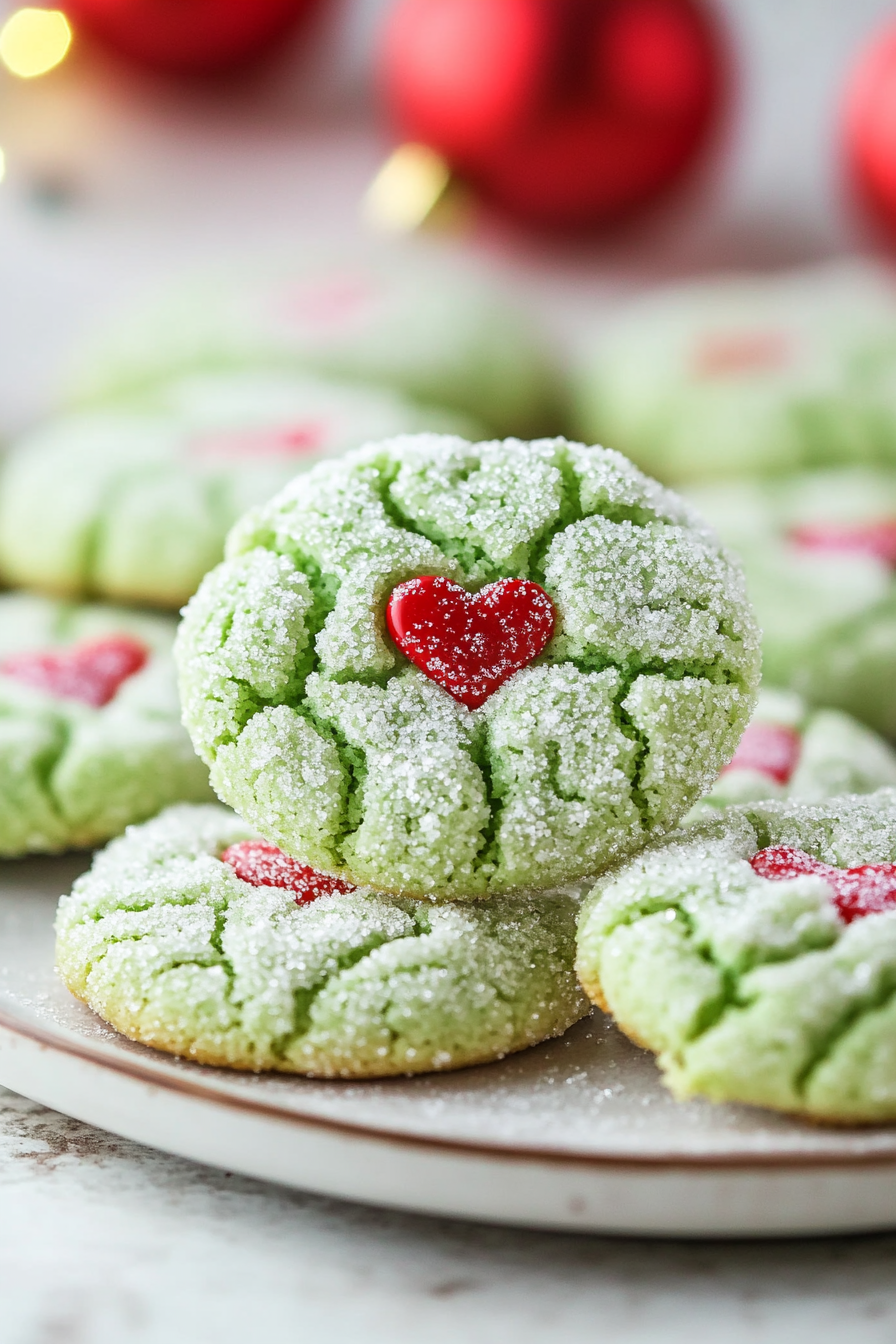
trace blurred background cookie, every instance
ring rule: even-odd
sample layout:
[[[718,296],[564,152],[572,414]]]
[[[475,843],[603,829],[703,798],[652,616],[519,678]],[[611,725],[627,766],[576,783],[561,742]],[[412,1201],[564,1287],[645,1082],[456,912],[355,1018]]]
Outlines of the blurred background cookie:
[[[630,455],[645,470],[670,483],[786,473],[803,468],[862,462],[896,464],[896,285],[887,269],[855,262],[786,273],[700,280],[643,292],[604,324],[599,337],[582,353],[575,380],[577,430],[587,440],[604,442]]]
[[[871,793],[884,786],[896,786],[896,752],[885,740],[851,716],[834,709],[810,709],[796,693],[763,688],[752,718],[733,757],[707,796],[691,810],[688,821],[710,817],[729,804],[782,797],[814,801],[844,793]]]
[[[482,269],[410,247],[399,254],[364,247],[333,257],[316,251],[217,273],[200,274],[131,309],[81,351],[70,384],[70,397],[81,405],[143,390],[172,375],[192,371],[260,367],[322,374],[343,380],[385,385],[427,405],[446,406],[474,417],[495,433],[556,432],[560,381],[534,317],[489,281]]]
[[[316,461],[387,435],[424,429],[465,430],[472,422],[458,413],[423,407],[391,389],[339,384],[314,375],[260,370],[186,375],[146,389],[142,398],[58,417],[20,439],[0,461],[0,576],[10,583],[70,597],[93,596],[177,608],[194,592],[203,575],[222,558],[224,537],[232,523],[251,505],[260,503]]]
[[[734,550],[744,566],[749,591],[763,635],[763,673],[769,685],[795,688],[815,705],[841,708],[890,738],[896,738],[896,587],[892,578],[896,561],[896,470],[854,467],[771,479],[689,489],[688,495]]]
[[[196,757],[181,724],[171,653],[174,621],[110,606],[64,604],[33,595],[0,594],[0,855],[11,856],[95,845],[177,800],[203,801],[211,797],[205,766]]]

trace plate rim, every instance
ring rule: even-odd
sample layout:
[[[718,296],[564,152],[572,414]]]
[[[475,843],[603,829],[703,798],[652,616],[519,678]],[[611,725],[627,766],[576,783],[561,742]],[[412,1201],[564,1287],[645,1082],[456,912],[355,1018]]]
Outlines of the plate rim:
[[[489,1158],[574,1167],[610,1168],[637,1171],[728,1171],[797,1169],[896,1167],[896,1153],[768,1152],[690,1153],[608,1154],[564,1151],[498,1141],[488,1144],[467,1139],[409,1133],[384,1126],[370,1125],[324,1116],[291,1112],[266,1101],[230,1092],[217,1092],[197,1080],[99,1048],[84,1040],[57,1035],[49,1029],[23,1020],[0,1004],[0,1029],[52,1051],[57,1051],[153,1087],[158,1087],[205,1104],[209,1103],[298,1126],[306,1126],[395,1145]],[[161,1065],[171,1058],[159,1051]],[[329,1079],[323,1081],[338,1083],[358,1080]]]

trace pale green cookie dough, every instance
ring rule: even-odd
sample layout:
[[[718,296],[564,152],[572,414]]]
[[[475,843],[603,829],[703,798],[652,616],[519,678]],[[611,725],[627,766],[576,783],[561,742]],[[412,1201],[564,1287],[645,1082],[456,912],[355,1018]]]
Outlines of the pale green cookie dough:
[[[0,575],[6,582],[69,597],[96,596],[177,608],[190,597],[205,573],[221,560],[227,530],[246,509],[265,500],[312,463],[392,434],[423,429],[465,429],[461,416],[412,403],[394,391],[328,382],[315,376],[255,370],[220,374],[195,374],[160,385],[138,403],[60,417],[23,437],[0,461]]]
[[[705,798],[695,805],[686,819],[689,823],[711,817],[729,805],[773,798],[790,798],[813,802],[845,793],[866,794],[887,786],[896,786],[896,753],[886,741],[849,715],[834,709],[810,709],[796,693],[763,688],[747,733],[754,727],[780,729],[793,736],[795,751],[790,772],[785,779],[738,761],[738,753]]]
[[[224,807],[175,807],[111,844],[61,902],[57,922],[57,970],[71,991],[120,1032],[145,1044],[208,1064],[247,1070],[273,1070],[327,1077],[373,1077],[451,1069],[493,1060],[562,1033],[590,1010],[573,971],[577,900],[569,892],[501,898],[484,905],[431,905],[368,891],[326,896],[298,906],[291,891],[245,883],[219,857],[230,844],[252,837],[252,831]]]
[[[293,256],[196,276],[153,296],[81,349],[71,383],[71,397],[80,404],[130,394],[185,371],[263,367],[316,372],[339,379],[388,386],[426,404],[450,407],[482,421],[492,431],[515,433],[556,432],[560,382],[530,315],[503,294],[487,273],[421,245],[405,244],[400,249]]]
[[[815,705],[839,708],[888,737],[896,740],[896,585],[891,564],[878,555],[852,550],[820,550],[800,544],[800,530],[830,523],[839,527],[896,521],[896,468],[853,467],[790,475],[773,480],[689,488],[688,497],[741,559],[763,639],[763,671],[767,683],[793,688]]]
[[[730,757],[753,706],[759,672],[758,636],[736,567],[690,509],[615,453],[555,439],[472,444],[450,436],[420,435],[391,440],[317,467],[237,524],[228,540],[228,559],[207,577],[186,610],[176,646],[185,722],[220,797],[281,848],[322,871],[382,890],[439,898],[470,898],[519,889],[552,887],[596,872],[676,824]],[[395,586],[422,574],[446,577],[473,591],[504,576],[536,580],[553,599],[556,632],[542,655],[506,680],[477,710],[469,710],[403,658],[385,629],[385,607]]]
[[[71,605],[24,594],[0,594],[0,663],[15,654],[67,647],[113,635],[132,635],[147,647],[151,655],[143,668],[123,682],[111,700],[101,708],[36,689],[0,671],[0,857],[89,846],[103,841],[177,800],[204,801],[211,796],[206,768],[196,756],[181,725],[171,648],[175,624],[169,619],[111,607]]]
[[[662,480],[675,483],[778,473],[848,463],[896,463],[896,286],[889,270],[855,263],[816,267],[787,274],[707,279],[646,292],[609,319],[583,352],[576,377],[577,429],[584,437],[612,444]]]
[[[797,848],[825,863],[841,868],[896,862],[896,790],[884,789],[865,797],[845,796],[815,805],[775,801],[728,809],[719,819],[673,835],[602,878],[583,904],[579,927],[577,969],[590,998],[610,1012],[627,1036],[656,1053],[666,1083],[679,1098],[700,1094],[715,1101],[751,1103],[839,1124],[896,1121],[896,909],[843,922],[827,882],[813,874],[774,882],[757,875],[746,860],[763,848],[780,845]]]

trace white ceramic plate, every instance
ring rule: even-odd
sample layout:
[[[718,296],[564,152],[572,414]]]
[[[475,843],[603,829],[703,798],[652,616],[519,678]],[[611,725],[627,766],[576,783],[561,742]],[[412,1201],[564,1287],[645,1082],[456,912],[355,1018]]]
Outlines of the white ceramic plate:
[[[179,1061],[121,1039],[64,989],[54,978],[52,921],[56,898],[85,864],[83,855],[0,865],[0,1083],[62,1112],[135,1140],[212,1165],[318,1192],[423,1212],[542,1227],[670,1235],[753,1236],[861,1230],[896,1226],[896,1129],[826,1130],[747,1108],[675,1103],[662,1088],[650,1056],[632,1047],[599,1014],[575,1027],[566,1037],[495,1064],[427,1078],[355,1083],[240,1075]]]

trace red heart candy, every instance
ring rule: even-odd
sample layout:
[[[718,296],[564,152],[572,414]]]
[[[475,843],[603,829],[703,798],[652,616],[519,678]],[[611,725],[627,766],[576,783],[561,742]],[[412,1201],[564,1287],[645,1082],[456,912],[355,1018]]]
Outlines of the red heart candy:
[[[541,653],[553,635],[555,619],[551,597],[535,582],[517,579],[504,579],[488,585],[475,595],[448,579],[427,575],[399,585],[391,595],[385,616],[392,640],[413,664],[471,710],[481,706],[500,685]]]
[[[290,458],[319,451],[326,441],[328,430],[327,422],[320,420],[312,420],[289,426],[273,426],[243,430],[211,432],[196,436],[190,441],[187,451],[192,457],[201,461],[218,462],[238,461],[242,459],[264,459]]]
[[[779,371],[787,365],[792,355],[787,335],[776,331],[745,331],[740,333],[713,333],[703,338],[691,356],[691,371],[696,378],[706,379],[746,376]]]
[[[278,309],[293,325],[312,331],[331,329],[336,330],[360,323],[377,302],[379,295],[371,278],[361,274],[331,274],[294,287],[284,295],[278,291]]]
[[[849,869],[840,869],[817,860],[799,849],[786,846],[775,846],[759,851],[749,861],[756,874],[771,880],[784,880],[806,874],[821,876],[834,890],[834,901],[843,919],[847,924],[858,918],[896,908],[896,863],[865,865]]]
[[[356,889],[351,885],[337,878],[321,874],[286,854],[277,847],[263,841],[243,841],[228,847],[221,856],[221,860],[231,866],[240,879],[252,885],[282,888],[294,892],[296,904],[309,903],[324,895],[348,893]]]
[[[853,523],[821,522],[794,527],[789,534],[790,541],[803,550],[868,555],[878,559],[891,568],[896,569],[896,518]]]
[[[98,708],[107,704],[114,696],[123,682],[140,670],[148,659],[149,651],[141,642],[129,636],[121,635],[86,641],[66,648],[13,654],[0,664],[1,674],[62,698],[78,700]]]
[[[723,769],[722,774],[738,769],[750,769],[763,774],[781,784],[786,784],[793,773],[800,755],[801,745],[800,735],[793,728],[783,725],[758,722],[750,723],[742,736],[732,761]]]

